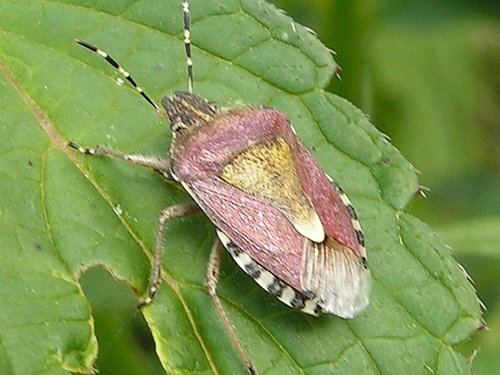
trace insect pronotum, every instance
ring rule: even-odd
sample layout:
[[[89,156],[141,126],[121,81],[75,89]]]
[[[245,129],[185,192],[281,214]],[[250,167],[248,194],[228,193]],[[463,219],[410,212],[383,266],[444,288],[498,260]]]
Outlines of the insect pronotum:
[[[257,374],[256,370],[242,346],[217,294],[220,249],[222,243],[240,267],[262,287],[287,305],[313,315],[332,313],[344,318],[351,318],[363,311],[369,303],[370,273],[367,268],[363,234],[354,209],[347,197],[336,183],[324,173],[297,137],[286,115],[277,110],[260,106],[234,108],[218,112],[217,105],[193,94],[193,67],[191,53],[189,1],[183,0],[184,28],[183,32],[187,71],[187,92],[174,92],[162,99],[163,108],[159,107],[118,63],[104,51],[82,40],[75,40],[78,44],[98,54],[122,74],[142,97],[159,113],[169,119],[172,132],[172,141],[168,158],[123,153],[104,146],[84,148],[71,141],[69,146],[85,154],[114,157],[159,171],[165,178],[180,182],[196,202],[166,207],[160,215],[156,232],[149,293],[140,305],[142,307],[152,302],[160,286],[165,226],[169,220],[203,210],[215,225],[218,237],[211,250],[206,273],[206,286],[218,313],[241,359],[249,374]]]

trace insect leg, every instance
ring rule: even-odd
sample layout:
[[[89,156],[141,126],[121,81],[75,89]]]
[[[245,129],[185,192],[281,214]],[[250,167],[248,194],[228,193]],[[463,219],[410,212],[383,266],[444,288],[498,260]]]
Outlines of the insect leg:
[[[163,176],[165,172],[170,173],[170,160],[166,158],[162,158],[138,154],[127,154],[120,151],[114,150],[105,146],[98,145],[96,148],[88,148],[82,147],[72,141],[67,144],[71,147],[84,154],[99,156],[107,156],[117,158],[131,163],[137,165],[148,167],[159,171]]]
[[[258,374],[246,353],[241,342],[236,334],[235,330],[228,317],[217,293],[217,288],[220,266],[220,252],[221,244],[219,240],[217,239],[212,247],[208,262],[205,285],[220,317],[230,337],[232,342],[236,349],[249,374],[250,375],[256,375]]]
[[[182,204],[170,206],[164,209],[159,216],[155,239],[154,257],[152,263],[152,268],[150,278],[150,289],[147,296],[143,301],[139,303],[138,307],[141,308],[146,305],[150,304],[153,300],[160,286],[161,280],[162,257],[164,249],[163,245],[165,229],[166,224],[170,219],[182,217],[199,211],[198,205],[194,203],[185,203],[187,204]]]

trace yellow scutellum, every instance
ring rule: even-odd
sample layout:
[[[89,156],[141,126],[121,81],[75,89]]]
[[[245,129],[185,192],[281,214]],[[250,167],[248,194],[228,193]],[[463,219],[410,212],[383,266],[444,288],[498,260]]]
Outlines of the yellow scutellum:
[[[324,240],[325,234],[322,224],[310,201],[302,187],[290,147],[282,137],[275,137],[250,146],[222,168],[220,176],[223,180],[235,187],[249,194],[266,200],[283,213],[299,233],[313,241],[319,243]]]

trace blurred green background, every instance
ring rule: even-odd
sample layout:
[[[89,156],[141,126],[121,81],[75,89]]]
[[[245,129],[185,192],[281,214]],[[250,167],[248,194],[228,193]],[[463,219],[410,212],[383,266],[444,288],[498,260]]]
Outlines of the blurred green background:
[[[334,79],[328,90],[348,99],[370,116],[373,123],[390,137],[394,144],[421,173],[420,180],[427,197],[416,196],[409,211],[430,224],[452,248],[454,254],[474,280],[479,295],[487,308],[485,318],[488,329],[481,332],[464,345],[464,353],[478,352],[472,364],[476,375],[496,375],[500,366],[500,193],[500,2],[464,0],[429,0],[413,2],[399,0],[308,0],[272,0],[274,4],[283,9],[298,22],[312,28],[327,46],[337,52],[336,59],[342,68],[340,79]],[[152,351],[152,342],[144,337],[148,330],[134,306],[136,300],[129,289],[116,283],[103,270],[92,270],[85,275],[82,281],[95,310],[97,334],[100,340],[100,356],[97,366],[102,374],[126,373],[159,374],[163,372]],[[114,294],[118,299],[111,304],[109,295],[90,294],[95,284],[100,291],[111,285],[124,290]],[[126,363],[127,353],[134,351],[135,363]],[[130,340],[138,346],[130,347]],[[101,337],[112,337],[102,342]]]

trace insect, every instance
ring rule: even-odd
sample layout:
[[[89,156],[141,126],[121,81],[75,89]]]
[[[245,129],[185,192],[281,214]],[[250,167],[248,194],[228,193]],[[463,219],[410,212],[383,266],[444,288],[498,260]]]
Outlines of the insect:
[[[312,315],[331,313],[344,318],[351,318],[363,311],[369,303],[370,273],[367,269],[363,235],[354,208],[339,186],[325,174],[298,138],[287,116],[278,110],[261,106],[235,108],[219,111],[215,104],[193,93],[193,65],[191,55],[189,1],[183,0],[184,27],[183,31],[187,70],[187,92],[174,92],[162,99],[163,108],[156,105],[131,76],[107,53],[81,39],[76,42],[101,56],[124,76],[135,89],[156,111],[169,119],[172,132],[172,141],[168,158],[123,153],[104,146],[86,148],[70,141],[69,146],[85,154],[114,157],[159,171],[165,178],[179,182],[196,202],[166,207],[160,214],[156,235],[149,294],[140,305],[144,306],[152,302],[161,282],[161,264],[165,227],[169,220],[203,210],[215,226],[218,237],[210,253],[206,276],[206,286],[218,312],[248,372],[255,375],[256,370],[246,354],[216,292],[221,244],[226,248],[237,264],[263,288],[287,305]]]

